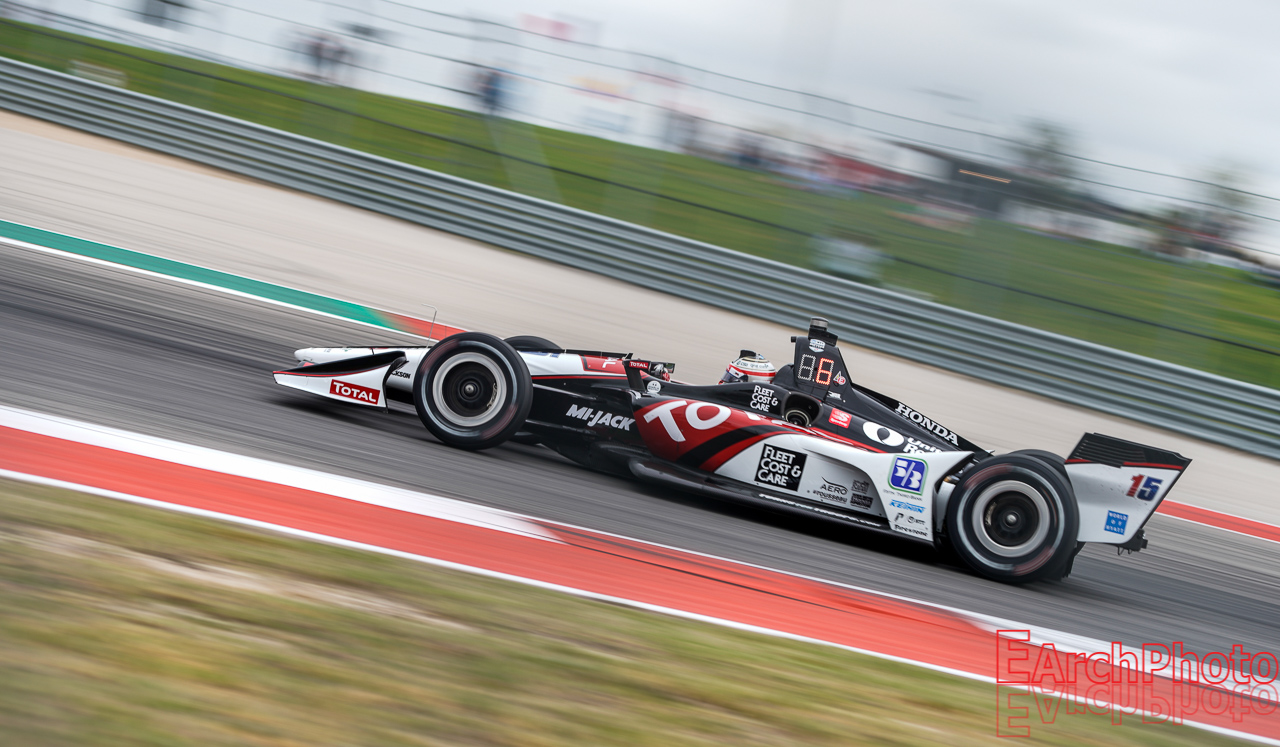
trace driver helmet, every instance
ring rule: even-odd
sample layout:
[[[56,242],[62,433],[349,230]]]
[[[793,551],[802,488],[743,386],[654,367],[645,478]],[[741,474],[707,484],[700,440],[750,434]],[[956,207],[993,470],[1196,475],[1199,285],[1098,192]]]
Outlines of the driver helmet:
[[[751,350],[741,350],[738,358],[730,363],[719,383],[740,383],[744,382],[765,383],[772,383],[777,370],[768,359]]]

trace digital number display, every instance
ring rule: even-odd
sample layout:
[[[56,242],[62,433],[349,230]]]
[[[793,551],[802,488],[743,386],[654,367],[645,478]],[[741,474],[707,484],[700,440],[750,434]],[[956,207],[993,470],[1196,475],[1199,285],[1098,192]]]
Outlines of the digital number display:
[[[800,365],[796,375],[797,379],[803,381],[812,381],[813,377],[814,368],[816,361],[816,356],[808,354],[801,355]]]
[[[825,357],[820,359],[815,379],[816,383],[822,386],[829,386],[834,372],[834,360]]]
[[[812,382],[824,387],[830,386],[835,368],[835,362],[832,358],[815,356],[810,354],[802,354],[799,367],[796,373],[796,378],[801,381]]]

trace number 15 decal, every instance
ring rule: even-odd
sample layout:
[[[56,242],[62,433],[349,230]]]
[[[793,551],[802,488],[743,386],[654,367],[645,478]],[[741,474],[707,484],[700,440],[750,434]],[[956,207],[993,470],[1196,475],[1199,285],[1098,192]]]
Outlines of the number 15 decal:
[[[1126,495],[1130,497],[1135,496],[1141,500],[1147,501],[1152,500],[1156,497],[1162,484],[1163,480],[1158,478],[1141,475],[1135,475],[1131,486]]]

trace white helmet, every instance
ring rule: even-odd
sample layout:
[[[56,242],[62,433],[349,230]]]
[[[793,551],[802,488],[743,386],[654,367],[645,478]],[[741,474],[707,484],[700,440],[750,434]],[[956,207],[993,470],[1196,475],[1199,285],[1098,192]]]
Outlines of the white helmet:
[[[738,358],[729,365],[719,383],[738,383],[750,381],[756,383],[771,383],[776,373],[776,369],[769,360],[753,351],[747,350],[741,350]]]

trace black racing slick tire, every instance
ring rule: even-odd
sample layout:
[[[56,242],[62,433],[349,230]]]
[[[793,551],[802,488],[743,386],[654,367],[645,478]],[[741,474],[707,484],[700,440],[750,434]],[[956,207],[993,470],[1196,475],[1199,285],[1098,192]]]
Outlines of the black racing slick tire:
[[[517,351],[560,351],[563,349],[554,343],[544,338],[528,335],[522,335],[506,338],[504,341]]]
[[[532,403],[533,387],[528,369],[520,355],[511,345],[492,335],[469,332],[450,336],[437,343],[421,361],[414,379],[413,400],[419,417],[428,430],[439,440],[449,446],[471,450],[487,449],[503,443],[523,427]]]
[[[1021,583],[1062,578],[1077,547],[1079,516],[1074,494],[1063,472],[1039,455],[1013,453],[985,459],[966,470],[948,501],[946,523],[950,544],[965,563],[982,576],[1006,583]]]
[[[1069,477],[1066,471],[1064,458],[1046,450],[1034,449],[1021,449],[1009,453],[1012,454],[1018,454],[1030,456],[1041,460],[1051,465],[1069,482]]]

